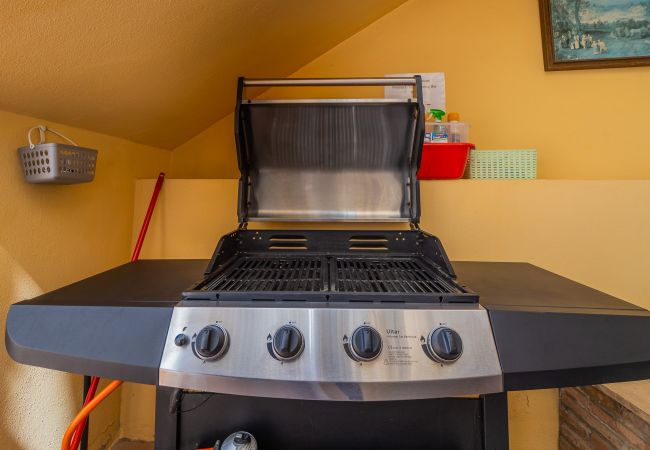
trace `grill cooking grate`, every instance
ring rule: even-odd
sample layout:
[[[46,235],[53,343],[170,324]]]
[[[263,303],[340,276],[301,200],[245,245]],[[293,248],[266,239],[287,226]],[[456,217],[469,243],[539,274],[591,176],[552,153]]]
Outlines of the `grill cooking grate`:
[[[472,301],[473,295],[440,274],[422,258],[404,255],[391,257],[314,255],[270,255],[246,254],[238,256],[211,278],[205,280],[188,293],[189,298],[204,298],[226,300],[249,299],[253,300],[326,301],[383,301],[396,302],[413,301],[417,302],[456,301]]]
[[[411,258],[369,259],[353,258],[336,258],[334,262],[336,269],[336,290],[340,292],[375,293],[383,293],[387,292],[411,294],[425,294],[456,293],[463,292],[426,267],[417,259]]]
[[[238,259],[215,279],[205,284],[201,289],[208,291],[222,291],[229,292],[252,291],[264,292],[275,291],[294,291],[311,292],[323,290],[323,275],[322,270],[323,266],[321,257],[289,257],[283,258],[258,256],[254,257],[248,256]]]

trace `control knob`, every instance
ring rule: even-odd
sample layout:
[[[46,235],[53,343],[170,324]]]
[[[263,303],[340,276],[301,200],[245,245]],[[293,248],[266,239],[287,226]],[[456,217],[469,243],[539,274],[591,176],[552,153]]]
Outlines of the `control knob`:
[[[227,349],[229,341],[229,337],[227,331],[219,325],[208,325],[199,332],[195,340],[195,349],[198,356],[203,359],[216,359],[223,355]]]
[[[351,348],[354,359],[361,361],[371,361],[378,357],[382,349],[382,340],[380,334],[373,328],[369,326],[361,326],[354,331],[351,337]]]
[[[275,332],[272,343],[273,352],[278,359],[288,361],[297,358],[302,352],[304,348],[304,339],[302,333],[295,327],[291,325],[284,325]]]
[[[431,331],[427,340],[427,348],[433,360],[443,363],[450,363],[455,361],[461,356],[463,349],[462,339],[458,333],[452,329],[447,327],[440,327]]]

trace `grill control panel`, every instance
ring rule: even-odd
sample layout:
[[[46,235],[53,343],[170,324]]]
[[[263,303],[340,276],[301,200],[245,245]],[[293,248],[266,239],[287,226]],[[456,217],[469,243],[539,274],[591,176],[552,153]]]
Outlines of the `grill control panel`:
[[[213,392],[269,397],[330,400],[391,400],[429,398],[502,391],[502,374],[487,314],[479,305],[452,308],[446,307],[426,309],[298,308],[196,306],[181,306],[174,309],[161,364],[159,385]],[[191,345],[179,345],[179,335],[184,335]]]

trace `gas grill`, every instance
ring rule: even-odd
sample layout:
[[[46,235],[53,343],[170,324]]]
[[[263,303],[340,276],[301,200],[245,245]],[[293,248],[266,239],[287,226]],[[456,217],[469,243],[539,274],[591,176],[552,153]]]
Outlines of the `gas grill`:
[[[592,384],[650,378],[650,312],[525,263],[450,262],[440,240],[419,228],[420,206],[417,174],[423,135],[423,110],[420,78],[414,78],[239,80],[235,127],[239,166],[238,229],[221,238],[210,260],[149,260],[127,264],[39,297],[12,305],[7,317],[6,346],[11,356],[19,362],[65,371],[156,385],[156,450],[190,450],[213,445],[216,439],[243,428],[254,434],[263,450],[428,448],[505,449],[508,445],[506,391]],[[414,87],[413,99],[246,99],[247,87],[382,86],[390,83]],[[291,222],[283,229],[265,224],[255,222]],[[376,222],[372,230],[355,225],[351,222]],[[316,227],[296,226],[295,222],[317,222]],[[186,220],[202,220],[199,213]]]
[[[239,80],[236,114],[236,134],[240,177],[238,202],[239,229],[221,239],[202,280],[183,293],[184,301],[175,309],[160,369],[160,385],[227,393],[312,400],[404,400],[502,391],[502,375],[486,311],[478,303],[478,296],[458,281],[439,239],[419,229],[419,187],[416,175],[420,160],[424,111],[419,77],[409,78],[318,80]],[[308,85],[393,85],[411,85],[416,97],[404,100],[374,99],[253,100],[245,98],[245,88],[256,86],[292,87]],[[409,226],[402,230],[328,230],[330,222],[404,222]],[[278,230],[248,229],[249,222],[302,222],[322,222],[319,230]]]

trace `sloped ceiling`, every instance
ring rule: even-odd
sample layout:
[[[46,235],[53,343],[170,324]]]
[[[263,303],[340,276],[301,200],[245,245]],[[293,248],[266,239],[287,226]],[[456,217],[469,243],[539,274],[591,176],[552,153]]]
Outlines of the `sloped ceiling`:
[[[0,109],[37,117],[126,138],[136,142],[173,149],[233,110],[236,80],[240,74],[249,77],[286,76],[404,2],[404,0],[112,0],[24,0],[3,2],[0,12]]]

